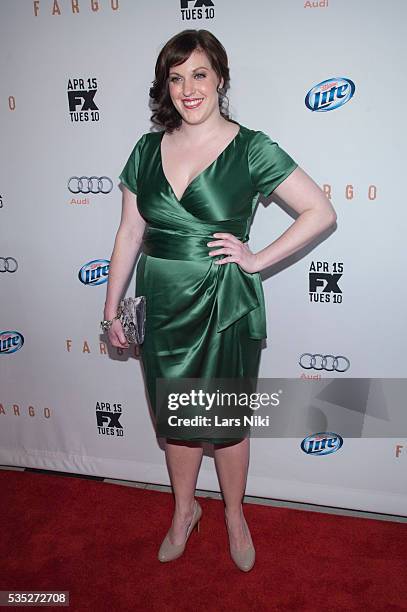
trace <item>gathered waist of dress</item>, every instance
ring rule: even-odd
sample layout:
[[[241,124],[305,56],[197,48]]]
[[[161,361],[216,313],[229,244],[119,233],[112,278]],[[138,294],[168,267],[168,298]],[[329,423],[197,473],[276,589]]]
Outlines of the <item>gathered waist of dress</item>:
[[[196,232],[192,231],[187,233],[148,226],[143,239],[142,250],[144,254],[154,257],[166,259],[191,260],[210,259],[214,257],[209,255],[209,252],[215,250],[215,246],[209,247],[207,243],[221,238],[214,238],[213,234],[217,232],[227,232],[232,234],[243,242],[247,242],[249,238],[248,234],[243,235],[235,233],[237,228],[213,227],[204,228],[205,233]]]
[[[217,266],[216,274],[212,274],[207,278],[208,282],[213,283],[212,291],[205,291],[207,297],[216,300],[217,318],[217,331],[222,332],[246,315],[250,339],[266,339],[266,322],[264,298],[261,278],[259,273],[249,273],[243,270],[237,263],[232,262],[227,265]],[[215,250],[214,246],[208,248],[207,243],[217,240],[212,234],[219,232],[229,232],[245,243],[249,238],[248,233],[241,233],[242,224],[230,222],[210,225],[208,224],[195,229],[182,228],[183,231],[171,230],[147,226],[143,241],[142,250],[144,254],[157,258],[189,261],[217,259],[225,255],[210,256],[209,252]]]

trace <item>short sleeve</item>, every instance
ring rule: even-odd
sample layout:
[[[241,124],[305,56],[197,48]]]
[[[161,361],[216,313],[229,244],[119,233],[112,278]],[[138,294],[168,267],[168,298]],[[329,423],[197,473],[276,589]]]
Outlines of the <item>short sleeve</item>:
[[[248,155],[249,172],[251,177],[252,183],[256,190],[267,198],[283,180],[289,176],[298,165],[291,156],[280,147],[277,142],[271,140],[270,137],[261,131],[256,131],[249,144]]]
[[[120,181],[131,191],[136,195],[138,191],[137,183],[140,160],[141,154],[141,150],[144,143],[146,134],[143,134],[137,142],[134,147],[119,177]]]

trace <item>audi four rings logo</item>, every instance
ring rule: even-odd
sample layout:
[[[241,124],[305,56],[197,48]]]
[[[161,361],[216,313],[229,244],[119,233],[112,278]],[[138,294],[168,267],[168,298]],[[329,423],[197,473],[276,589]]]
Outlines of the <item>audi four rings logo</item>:
[[[310,369],[330,371],[345,372],[350,366],[350,361],[345,356],[339,355],[338,356],[306,353],[303,353],[300,358],[299,363],[303,369]]]
[[[89,177],[83,176],[80,177],[74,176],[68,180],[68,188],[70,192],[75,194],[80,193],[86,194],[91,193],[95,194],[100,193],[106,194],[111,192],[113,188],[113,182],[109,177],[105,176],[100,177],[94,176]]]
[[[11,273],[15,272],[18,268],[18,264],[15,258],[11,257],[0,257],[0,273],[3,272],[11,272]]]

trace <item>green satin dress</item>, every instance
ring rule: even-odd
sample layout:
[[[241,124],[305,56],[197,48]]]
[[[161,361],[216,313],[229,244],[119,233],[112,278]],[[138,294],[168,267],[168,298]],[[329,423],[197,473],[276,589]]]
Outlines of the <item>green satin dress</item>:
[[[143,134],[135,145],[119,178],[124,185],[137,196],[137,207],[147,224],[136,272],[136,295],[146,295],[146,317],[145,340],[140,350],[149,398],[153,412],[156,416],[156,378],[215,378],[258,377],[262,341],[266,336],[266,319],[262,281],[259,273],[247,273],[234,262],[218,265],[214,261],[225,256],[208,256],[216,247],[208,247],[207,242],[216,240],[214,232],[230,232],[243,242],[249,240],[249,231],[259,192],[267,197],[298,166],[294,160],[262,131],[256,131],[239,124],[240,129],[236,136],[210,165],[191,181],[179,200],[164,174],[161,156],[162,131]],[[231,439],[201,437],[200,441],[223,444]]]

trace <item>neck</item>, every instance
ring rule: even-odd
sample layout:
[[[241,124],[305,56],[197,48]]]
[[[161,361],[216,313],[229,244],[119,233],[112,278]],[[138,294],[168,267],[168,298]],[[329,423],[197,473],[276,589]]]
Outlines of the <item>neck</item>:
[[[198,124],[187,123],[184,119],[181,126],[177,131],[177,133],[183,141],[186,144],[190,143],[195,145],[195,146],[201,142],[203,143],[215,139],[225,128],[226,124],[231,123],[223,118],[220,114],[209,117],[203,122]]]

